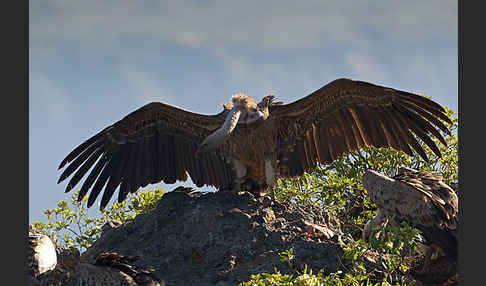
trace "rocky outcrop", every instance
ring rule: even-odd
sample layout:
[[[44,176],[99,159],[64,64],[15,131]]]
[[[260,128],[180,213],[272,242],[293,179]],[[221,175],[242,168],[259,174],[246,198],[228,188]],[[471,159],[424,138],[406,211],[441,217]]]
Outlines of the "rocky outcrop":
[[[32,226],[29,226],[29,250],[28,285],[35,286],[87,285],[96,286],[123,285],[132,286],[158,286],[165,285],[163,282],[152,274],[153,271],[130,265],[139,257],[127,257],[114,253],[103,253],[99,255],[94,264],[81,262],[79,250],[74,247],[64,247],[57,244],[55,236],[39,230]]]
[[[113,251],[126,255],[137,256],[142,258],[133,264],[142,267],[152,267],[156,276],[161,278],[169,285],[235,285],[240,281],[249,280],[250,275],[265,272],[273,272],[275,267],[284,274],[302,270],[306,265],[316,273],[321,269],[329,273],[337,270],[342,251],[337,241],[340,235],[339,224],[321,210],[314,208],[303,209],[293,204],[275,206],[268,197],[255,198],[249,193],[238,195],[222,192],[203,194],[189,194],[185,192],[171,192],[164,195],[154,210],[136,217],[133,221],[118,225],[107,226],[101,236],[80,258],[85,263],[93,263],[102,252]],[[308,232],[311,224],[327,227],[334,236],[329,240],[330,235],[316,235],[316,231]],[[279,253],[292,248],[294,257],[289,263],[281,261]]]
[[[307,267],[316,273],[323,268],[326,274],[337,271],[343,250],[337,242],[341,235],[339,223],[319,208],[299,206],[295,204],[275,204],[267,197],[256,198],[250,193],[238,194],[221,192],[202,194],[189,194],[186,190],[178,188],[182,191],[169,192],[163,196],[154,210],[140,215],[131,221],[122,223],[114,221],[105,225],[101,237],[85,252],[80,255],[77,249],[58,248],[57,267],[33,278],[38,285],[220,285],[235,285],[239,282],[250,280],[250,275],[265,272],[272,273],[276,267],[281,273],[294,273]],[[279,253],[293,248],[293,257],[288,261],[281,260]]]

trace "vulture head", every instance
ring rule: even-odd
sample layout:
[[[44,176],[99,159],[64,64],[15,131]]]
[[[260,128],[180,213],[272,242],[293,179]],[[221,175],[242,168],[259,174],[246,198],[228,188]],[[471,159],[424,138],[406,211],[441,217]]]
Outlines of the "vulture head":
[[[253,98],[247,95],[239,93],[232,96],[231,102],[229,102],[223,105],[225,109],[229,111],[222,126],[206,137],[201,144],[196,152],[196,157],[202,152],[207,152],[216,149],[223,144],[238,124],[246,124],[248,125],[256,122],[262,118],[266,119],[262,108],[254,102]]]

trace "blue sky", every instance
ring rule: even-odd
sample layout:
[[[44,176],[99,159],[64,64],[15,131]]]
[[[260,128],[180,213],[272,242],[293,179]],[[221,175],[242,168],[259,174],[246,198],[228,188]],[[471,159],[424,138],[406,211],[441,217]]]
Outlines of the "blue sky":
[[[75,147],[102,129],[149,102],[164,101],[198,113],[211,114],[219,112],[222,104],[237,92],[244,92],[258,100],[271,92],[285,102],[293,102],[337,78],[348,77],[430,96],[434,100],[457,111],[458,101],[458,58],[457,1],[442,0],[424,1],[226,1],[139,1],[121,0],[113,1],[87,0],[81,1],[39,0],[29,2],[29,223],[38,220],[45,221],[43,210],[54,207],[60,199],[69,200],[71,193],[64,194],[65,182],[56,185],[60,173],[57,168],[61,160]],[[99,197],[91,213],[98,214]],[[163,183],[146,187],[167,188]]]

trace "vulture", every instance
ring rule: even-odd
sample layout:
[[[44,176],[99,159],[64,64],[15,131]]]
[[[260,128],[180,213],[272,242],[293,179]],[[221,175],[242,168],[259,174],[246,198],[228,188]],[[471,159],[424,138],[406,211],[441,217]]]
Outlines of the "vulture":
[[[448,260],[453,263],[457,260],[457,240],[458,216],[458,197],[455,191],[444,182],[442,177],[423,170],[419,171],[401,167],[396,175],[390,178],[372,170],[367,170],[363,177],[363,185],[368,192],[371,200],[378,206],[377,215],[366,224],[363,233],[363,240],[366,241],[373,232],[372,228],[383,223],[386,218],[395,217],[396,221],[408,221],[421,231],[426,239],[425,243],[429,246],[425,253],[426,265],[430,260],[431,256],[438,251],[442,250]]]
[[[162,102],[149,103],[102,130],[78,146],[63,159],[58,169],[65,168],[61,174],[58,183],[71,176],[64,191],[69,192],[88,174],[81,186],[78,199],[82,199],[90,191],[87,204],[89,208],[104,189],[99,209],[104,209],[118,187],[118,202],[122,202],[128,195],[149,184],[162,182],[170,184],[190,178],[197,187],[213,186],[220,190],[240,191],[244,187],[256,195],[263,195],[274,186],[277,178],[295,177],[313,169],[318,164],[329,164],[334,160],[348,153],[367,146],[380,147],[390,147],[412,156],[417,152],[423,159],[429,160],[419,141],[428,145],[438,157],[442,154],[432,138],[437,138],[442,144],[447,145],[440,131],[450,134],[449,130],[443,122],[451,123],[443,107],[428,98],[415,94],[365,82],[342,78],[333,81],[303,98],[288,104],[276,101],[276,96],[267,95],[258,103],[245,94],[234,94],[218,114],[206,115],[193,112]]]

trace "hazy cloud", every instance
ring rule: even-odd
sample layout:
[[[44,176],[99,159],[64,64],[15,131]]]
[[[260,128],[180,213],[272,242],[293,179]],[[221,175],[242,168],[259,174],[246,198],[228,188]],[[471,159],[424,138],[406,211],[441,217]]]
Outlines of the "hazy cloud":
[[[130,67],[126,66],[121,69],[121,76],[132,89],[132,93],[136,96],[138,104],[144,105],[150,102],[159,101],[170,102],[168,103],[177,104],[177,100],[172,96],[166,90],[157,79],[153,77],[153,75],[144,71],[140,70],[136,67]]]
[[[251,49],[290,49],[312,47],[316,45],[329,46],[342,44],[366,46],[369,39],[364,33],[376,33],[389,40],[406,41],[421,40],[425,38],[440,40],[446,32],[457,31],[457,1],[388,1],[383,2],[363,1],[227,1],[221,0],[207,1],[203,4],[199,1],[144,1],[143,5],[138,2],[129,0],[107,1],[90,0],[69,2],[59,0],[33,1],[30,6],[30,36],[32,40],[57,39],[78,41],[84,45],[100,45],[107,43],[115,44],[117,39],[124,37],[146,37],[168,42],[175,42],[181,45],[232,48],[240,46]]]
[[[57,85],[55,81],[38,74],[29,76],[29,108],[30,110],[34,109],[41,112],[34,113],[45,118],[31,118],[34,120],[44,119],[48,118],[54,120],[65,120],[69,112],[69,102],[65,91]]]

